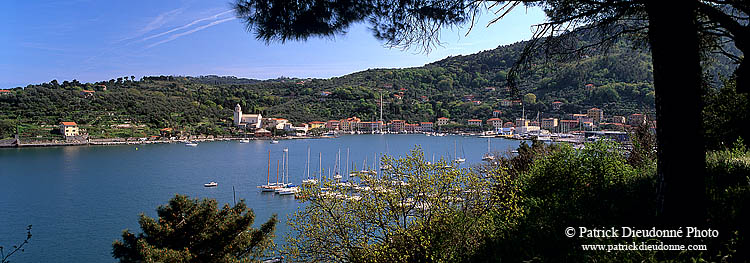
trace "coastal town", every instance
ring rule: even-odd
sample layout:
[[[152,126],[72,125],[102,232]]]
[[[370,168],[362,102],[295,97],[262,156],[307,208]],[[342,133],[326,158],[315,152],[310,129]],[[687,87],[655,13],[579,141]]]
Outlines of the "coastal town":
[[[437,117],[434,122],[418,122],[410,123],[405,120],[388,120],[366,121],[354,116],[338,120],[314,121],[303,123],[276,117],[264,117],[259,113],[244,113],[241,105],[237,104],[234,109],[232,119],[232,128],[238,132],[231,136],[211,135],[197,135],[187,134],[171,127],[160,128],[159,134],[146,137],[111,138],[91,138],[87,132],[74,121],[63,121],[58,124],[59,133],[65,140],[41,141],[32,141],[26,142],[17,136],[13,139],[0,141],[0,147],[24,147],[47,146],[140,144],[208,141],[223,140],[329,138],[347,134],[424,134],[428,136],[442,136],[449,134],[469,136],[496,137],[525,140],[533,139],[574,143],[578,144],[603,138],[607,138],[620,142],[629,143],[628,132],[635,127],[645,125],[653,130],[657,123],[648,120],[647,115],[636,113],[625,116],[605,116],[604,110],[597,108],[590,108],[584,113],[566,114],[563,119],[553,118],[528,118],[523,113],[521,118],[504,117],[500,109],[494,111],[487,119],[456,120],[445,117]],[[520,101],[505,100],[500,104],[507,108],[521,105]],[[552,106],[558,110],[562,102],[554,101]],[[123,127],[131,127],[131,124],[122,124]]]

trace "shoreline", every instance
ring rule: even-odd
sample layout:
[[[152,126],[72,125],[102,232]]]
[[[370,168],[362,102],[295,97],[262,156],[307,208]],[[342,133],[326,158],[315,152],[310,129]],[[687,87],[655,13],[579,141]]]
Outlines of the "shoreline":
[[[163,140],[151,140],[140,138],[136,140],[130,140],[127,138],[91,139],[85,142],[56,142],[34,143],[25,143],[17,144],[16,142],[9,144],[0,144],[0,149],[5,148],[31,148],[54,147],[81,146],[102,146],[125,145],[163,144],[195,142],[231,141],[247,139],[252,140],[261,140],[265,141],[276,140],[318,139],[324,139],[337,138],[341,136],[354,135],[363,135],[361,134],[344,134],[337,136],[324,135],[322,136],[297,136],[275,137],[255,137],[245,138],[241,137],[215,138],[187,139]],[[510,136],[498,135],[464,134],[445,133],[448,135],[459,136],[467,136],[485,138],[499,138],[511,140],[529,140],[522,138],[514,138]],[[411,135],[420,134],[425,136],[425,133],[405,133]],[[395,134],[400,135],[404,133],[384,133],[387,134]],[[369,136],[370,133],[363,133]]]
[[[245,139],[256,140],[281,140],[304,139],[315,139],[336,138],[331,136],[319,136],[311,137],[289,136],[287,137],[274,137],[244,138],[240,137],[222,138],[198,139],[154,140],[134,140],[128,141],[124,138],[106,139],[95,139],[84,142],[56,142],[34,143],[24,143],[18,144],[15,142],[11,144],[0,144],[0,148],[31,148],[54,147],[81,146],[101,146],[124,145],[164,144],[184,143],[191,142],[202,142],[225,141],[241,140]]]

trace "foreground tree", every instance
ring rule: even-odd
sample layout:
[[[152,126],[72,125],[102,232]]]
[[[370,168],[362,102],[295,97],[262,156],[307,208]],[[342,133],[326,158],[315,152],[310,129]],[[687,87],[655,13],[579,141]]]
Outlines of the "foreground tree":
[[[496,22],[517,6],[538,6],[544,10],[549,20],[537,26],[537,32],[521,57],[521,61],[508,79],[511,85],[516,85],[517,74],[532,55],[538,52],[575,56],[591,48],[599,48],[624,36],[631,36],[647,42],[653,57],[658,149],[658,172],[660,180],[659,214],[665,224],[705,224],[706,212],[704,142],[701,126],[701,54],[716,51],[726,51],[722,48],[731,44],[744,54],[750,51],[750,26],[748,22],[749,1],[692,0],[666,5],[658,1],[636,0],[605,0],[583,1],[559,0],[497,1],[415,1],[327,1],[237,0],[234,5],[237,16],[245,21],[248,30],[254,31],[258,39],[269,41],[304,40],[312,36],[330,36],[344,33],[350,25],[361,22],[369,22],[376,38],[383,40],[390,46],[405,47],[418,46],[427,51],[439,42],[440,28],[464,25],[475,20],[477,15],[489,10],[500,15],[491,22]],[[738,91],[748,91],[750,84],[747,63],[741,56],[727,55],[740,66],[736,71]],[[590,45],[580,46],[570,39],[569,29],[598,36],[601,41]],[[689,147],[683,147],[685,142],[691,142]],[[685,129],[685,124],[692,124],[691,128]]]
[[[251,227],[255,218],[253,212],[249,210],[243,199],[232,208],[227,204],[222,209],[218,209],[216,200],[210,199],[200,200],[177,194],[166,206],[161,206],[157,209],[158,220],[141,214],[139,223],[143,232],[136,235],[127,230],[122,233],[122,240],[118,240],[113,243],[113,257],[123,262],[253,262],[266,255],[266,250],[273,245],[273,234],[277,220],[275,215],[257,229]]]
[[[287,250],[294,260],[309,262],[454,262],[463,260],[474,254],[488,236],[496,232],[493,228],[510,224],[521,213],[517,207],[513,189],[503,170],[496,166],[479,173],[474,170],[456,168],[445,160],[432,164],[427,163],[420,149],[416,149],[403,158],[382,157],[382,167],[386,168],[379,176],[376,171],[358,172],[354,180],[347,182],[325,181],[320,185],[305,185],[300,193],[306,206],[290,218],[292,232],[289,237]],[[503,191],[504,194],[493,194],[492,191]],[[500,200],[497,196],[507,197]]]

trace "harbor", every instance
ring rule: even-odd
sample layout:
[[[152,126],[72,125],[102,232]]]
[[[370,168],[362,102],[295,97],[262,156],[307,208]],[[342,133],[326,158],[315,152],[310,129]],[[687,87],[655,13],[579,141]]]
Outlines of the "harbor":
[[[288,170],[288,182],[298,186],[308,178],[306,167],[309,162],[309,177],[317,176],[319,172],[327,176],[340,168],[342,177],[347,180],[347,148],[349,152],[349,171],[361,171],[364,163],[371,168],[381,154],[401,157],[418,145],[424,151],[426,161],[455,158],[455,152],[466,161],[458,166],[464,168],[482,162],[482,157],[487,151],[487,138],[460,135],[428,136],[421,134],[360,134],[310,140],[278,140],[278,144],[271,144],[269,140],[250,140],[243,144],[239,140],[199,141],[197,147],[186,147],[181,143],[160,143],[133,145],[114,145],[106,147],[25,147],[0,149],[0,173],[6,186],[0,194],[0,200],[4,200],[4,224],[0,225],[0,242],[7,243],[16,239],[21,230],[31,223],[34,227],[34,244],[14,260],[20,262],[54,262],[60,259],[75,259],[86,262],[111,262],[111,242],[119,237],[123,228],[138,229],[138,215],[142,213],[154,217],[157,207],[176,194],[183,194],[199,198],[215,198],[221,205],[244,199],[256,216],[256,224],[263,222],[275,213],[282,223],[303,204],[292,195],[282,195],[261,191],[257,186],[276,181],[276,173]],[[505,152],[517,148],[521,141],[490,137],[492,151]],[[277,224],[276,243],[282,245],[289,228],[285,223]],[[281,165],[282,158],[286,157],[287,169]],[[209,182],[215,182],[217,186],[205,187]],[[310,162],[306,161],[310,148]]]

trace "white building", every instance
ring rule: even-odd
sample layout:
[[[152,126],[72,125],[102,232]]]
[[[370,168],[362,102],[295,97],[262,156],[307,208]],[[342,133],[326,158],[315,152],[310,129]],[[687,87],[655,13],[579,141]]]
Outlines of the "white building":
[[[262,118],[261,114],[243,114],[241,107],[238,103],[234,110],[234,125],[239,127],[256,129],[261,128],[261,122]]]

